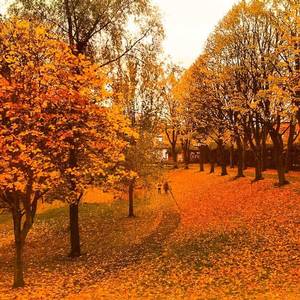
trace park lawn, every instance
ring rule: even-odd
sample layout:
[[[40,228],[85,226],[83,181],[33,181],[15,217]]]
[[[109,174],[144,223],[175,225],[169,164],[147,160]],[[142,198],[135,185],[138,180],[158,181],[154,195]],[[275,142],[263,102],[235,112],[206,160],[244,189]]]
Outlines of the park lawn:
[[[291,178],[291,184],[282,188],[276,188],[272,177],[252,184],[249,177],[233,181],[234,171],[230,170],[230,176],[224,177],[198,172],[198,166],[194,166],[189,170],[181,170],[170,171],[167,176],[174,196],[158,195],[154,190],[151,196],[137,201],[137,218],[130,220],[126,218],[127,204],[124,200],[111,203],[91,203],[83,204],[80,209],[81,231],[84,255],[76,261],[66,258],[68,246],[67,209],[63,207],[44,211],[38,215],[36,224],[28,239],[26,254],[27,265],[26,276],[28,286],[22,291],[13,291],[9,289],[12,277],[11,263],[13,258],[12,233],[8,221],[2,220],[0,230],[0,276],[5,280],[0,282],[0,299],[13,299],[17,294],[20,298],[45,299],[57,298],[83,299],[300,299],[300,250],[299,246],[300,228],[300,182]]]
[[[83,256],[75,261],[67,257],[69,246],[68,213],[68,207],[62,203],[55,202],[53,206],[46,204],[40,205],[34,226],[30,232],[25,247],[25,280],[28,286],[23,290],[10,290],[13,276],[13,263],[14,255],[12,226],[10,215],[0,215],[0,299],[12,299],[17,296],[23,299],[55,298],[59,299],[71,292],[78,291],[83,287],[91,284],[108,272],[109,266],[120,261],[124,251],[137,244],[146,236],[151,233],[160,221],[161,213],[159,209],[159,201],[155,196],[150,199],[150,195],[137,191],[138,197],[136,201],[136,219],[127,219],[127,200],[121,200],[109,201],[110,195],[99,198],[104,193],[97,191],[91,191],[80,206],[80,225]]]

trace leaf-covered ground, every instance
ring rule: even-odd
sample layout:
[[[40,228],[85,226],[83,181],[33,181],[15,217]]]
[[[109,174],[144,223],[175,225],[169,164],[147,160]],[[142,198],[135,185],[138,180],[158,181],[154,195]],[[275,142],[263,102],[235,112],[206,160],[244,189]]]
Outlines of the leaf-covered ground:
[[[300,299],[300,190],[299,173],[291,174],[291,184],[283,188],[275,188],[272,176],[260,182],[251,184],[250,177],[233,181],[233,176],[225,177],[199,172],[196,166],[188,170],[171,171],[168,175],[176,201],[170,196],[159,196],[154,192],[149,198],[137,200],[137,218],[131,220],[126,218],[126,202],[118,201],[92,204],[92,195],[89,203],[82,205],[80,210],[81,222],[81,231],[84,255],[78,261],[66,258],[68,246],[68,228],[67,209],[63,207],[42,210],[30,235],[26,247],[26,273],[27,289],[12,292],[11,288],[13,251],[11,226],[7,217],[0,215],[0,299],[49,299],[53,298],[84,299]]]

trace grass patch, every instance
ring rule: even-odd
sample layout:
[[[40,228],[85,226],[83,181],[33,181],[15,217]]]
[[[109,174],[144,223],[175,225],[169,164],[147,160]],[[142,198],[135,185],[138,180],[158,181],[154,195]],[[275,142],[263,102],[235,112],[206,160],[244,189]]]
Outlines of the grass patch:
[[[243,230],[239,231],[227,232],[207,232],[199,235],[190,240],[182,241],[172,246],[172,250],[175,255],[180,261],[185,262],[189,262],[193,264],[195,270],[200,270],[204,267],[208,268],[213,266],[210,260],[210,257],[216,257],[223,254],[230,249],[242,247],[251,247],[251,241],[247,233]]]
[[[2,213],[4,214],[0,214],[0,224],[6,224],[10,222],[11,220],[11,214],[9,213]]]

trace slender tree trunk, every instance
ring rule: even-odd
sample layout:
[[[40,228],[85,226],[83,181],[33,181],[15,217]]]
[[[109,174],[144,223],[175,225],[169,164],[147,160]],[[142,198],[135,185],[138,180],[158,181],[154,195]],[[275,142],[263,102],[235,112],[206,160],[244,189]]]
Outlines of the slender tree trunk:
[[[184,141],[186,142],[182,143],[182,147],[184,156],[184,159],[185,169],[189,169],[190,157],[189,143],[188,141]]]
[[[267,143],[266,145],[268,135],[268,131],[266,127],[267,126],[264,126],[262,134],[262,171],[266,171],[267,169]]]
[[[234,167],[234,147],[235,146],[231,145],[230,150],[230,168],[233,169]]]
[[[189,169],[189,168],[188,153],[186,153],[184,154],[185,158],[184,159],[185,169]]]
[[[293,165],[292,158],[292,152],[294,139],[296,131],[296,124],[294,124],[293,119],[290,123],[290,128],[288,140],[287,144],[287,148],[285,162],[285,172],[287,173],[291,170]]]
[[[24,273],[23,252],[24,240],[22,236],[22,228],[21,230],[22,225],[21,223],[22,218],[21,213],[18,209],[17,211],[13,211],[14,230],[15,244],[15,262],[14,279],[13,288],[15,288],[24,287],[25,283],[24,281],[24,277],[23,273]]]
[[[129,202],[128,211],[128,216],[129,218],[133,218],[135,216],[134,213],[134,181],[131,181],[128,188],[128,198]]]
[[[215,157],[216,155],[215,150],[211,150],[210,153],[210,174],[214,173],[215,171],[215,163],[216,157]]]
[[[201,146],[199,148],[199,153],[200,155],[199,160],[200,168],[200,172],[204,172],[204,148],[205,147]]]
[[[238,162],[237,166],[238,166],[237,178],[245,177],[243,172],[244,168],[244,150],[241,141],[240,137],[238,137],[237,140],[237,146]]]
[[[226,154],[225,150],[226,152],[224,145],[222,141],[221,140],[218,144],[219,148],[220,158],[221,172],[221,176],[225,176],[228,175],[227,170],[226,158]]]
[[[246,138],[244,138],[243,143],[242,149],[243,161],[243,170],[247,170],[247,157],[246,153],[247,147],[247,142]]]
[[[69,205],[70,227],[70,236],[71,250],[69,256],[75,258],[75,257],[79,257],[81,254],[80,240],[79,221],[78,213],[79,209],[79,204],[77,203],[73,203]]]

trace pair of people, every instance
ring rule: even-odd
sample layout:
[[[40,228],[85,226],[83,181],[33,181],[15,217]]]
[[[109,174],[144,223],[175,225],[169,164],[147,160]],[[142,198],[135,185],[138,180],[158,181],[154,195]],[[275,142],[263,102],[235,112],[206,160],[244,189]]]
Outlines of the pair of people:
[[[162,185],[160,182],[158,185],[158,192],[160,195],[162,191],[162,187],[163,187],[165,194],[169,194],[168,193],[170,189],[170,187],[167,181]]]

